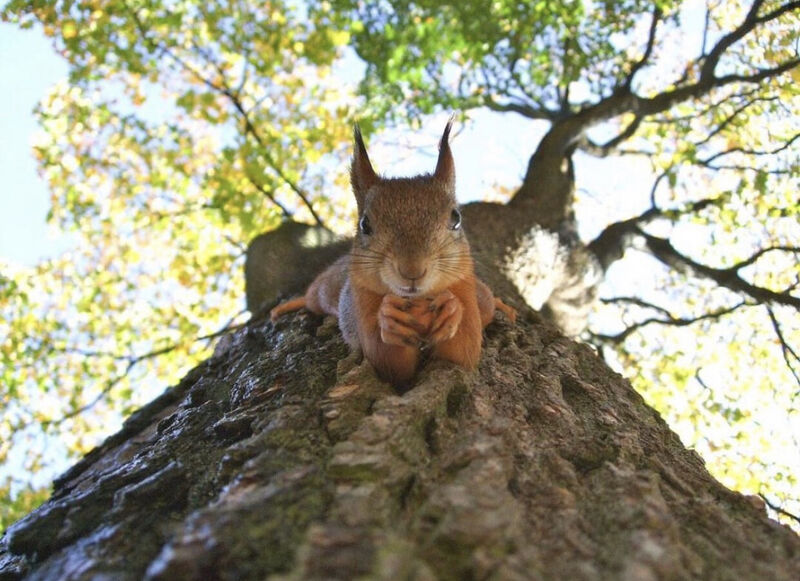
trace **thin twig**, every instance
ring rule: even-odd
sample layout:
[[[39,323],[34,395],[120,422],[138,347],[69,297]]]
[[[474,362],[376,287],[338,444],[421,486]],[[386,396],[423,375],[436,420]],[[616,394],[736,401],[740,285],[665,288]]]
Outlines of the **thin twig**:
[[[649,60],[652,54],[654,48],[657,28],[661,15],[660,9],[656,8],[653,11],[647,42],[644,54],[638,61],[634,63],[626,78],[623,86],[630,91],[632,85],[633,79],[637,72],[645,66]]]
[[[793,136],[786,142],[778,148],[771,150],[755,150],[739,147],[735,147],[712,155],[707,158],[698,161],[700,164],[711,167],[709,164],[713,161],[721,157],[735,153],[739,153],[756,156],[773,155],[780,153],[790,148],[792,144],[800,138],[800,133]]]
[[[136,365],[146,360],[155,358],[173,351],[185,345],[185,343],[176,343],[135,356],[130,355],[124,356],[109,353],[73,350],[61,349],[65,352],[76,352],[90,356],[106,357],[118,360],[123,360],[128,362],[124,371],[120,374],[107,381],[102,390],[90,401],[85,404],[66,413],[59,418],[40,422],[41,426],[46,429],[53,426],[58,426],[71,419],[87,411],[96,405],[121,381],[126,377]],[[243,327],[246,323],[234,325],[232,323],[241,311],[220,329],[212,333],[194,338],[190,343],[209,340]]]
[[[283,204],[278,201],[272,191],[268,190],[253,177],[250,173],[246,171],[245,176],[256,189],[265,196],[280,209],[286,218],[293,218],[293,213],[286,208]]]
[[[619,333],[611,335],[605,334],[593,333],[593,337],[600,340],[617,344],[622,342],[631,334],[640,329],[653,324],[657,324],[666,326],[685,327],[700,321],[712,319],[717,319],[734,312],[743,306],[753,306],[743,301],[733,306],[715,311],[706,313],[695,317],[686,318],[676,317],[670,314],[667,318],[651,317],[633,324],[627,327]],[[651,306],[661,312],[667,312],[662,307]],[[613,302],[613,298],[608,300]]]
[[[792,362],[792,357],[795,362],[800,362],[800,357],[786,340],[783,334],[779,323],[771,307],[767,306],[766,308],[774,330],[780,343],[783,356],[786,364],[799,386],[800,384],[800,377]]]
[[[800,517],[790,512],[776,504],[771,502],[764,494],[760,493],[758,495],[767,506],[774,511],[782,515],[795,521],[800,525]]]

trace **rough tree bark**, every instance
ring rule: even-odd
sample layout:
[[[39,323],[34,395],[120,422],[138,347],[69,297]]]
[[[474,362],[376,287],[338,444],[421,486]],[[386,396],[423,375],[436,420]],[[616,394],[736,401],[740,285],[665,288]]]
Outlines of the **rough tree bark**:
[[[427,366],[413,389],[399,395],[350,358],[334,322],[299,313],[273,324],[258,318],[222,341],[213,357],[126,421],[123,428],[57,480],[52,499],[8,530],[0,545],[0,579],[358,579],[587,579],[795,580],[800,572],[800,537],[767,517],[761,501],[728,490],[707,473],[699,456],[687,449],[623,378],[609,370],[589,347],[572,342],[531,310],[525,310],[514,327],[500,317],[487,328],[480,370],[471,374],[441,362]]]

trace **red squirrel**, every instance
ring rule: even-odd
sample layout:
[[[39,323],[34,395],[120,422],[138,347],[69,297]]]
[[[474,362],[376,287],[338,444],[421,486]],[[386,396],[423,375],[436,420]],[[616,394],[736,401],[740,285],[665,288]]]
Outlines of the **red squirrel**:
[[[496,309],[501,309],[513,323],[517,312],[494,295],[484,283],[476,278],[469,245],[463,230],[461,216],[455,196],[455,166],[449,145],[450,121],[446,126],[439,144],[439,155],[434,173],[408,178],[381,178],[373,170],[358,125],[354,128],[354,152],[351,168],[351,181],[358,208],[358,228],[351,251],[318,275],[303,296],[280,304],[270,311],[273,322],[282,314],[304,307],[315,313],[336,316],[344,339],[354,349],[361,349],[380,377],[399,387],[409,385],[423,360],[424,351],[429,350],[432,358],[451,361],[468,369],[476,368],[480,355],[483,329],[492,319]]]

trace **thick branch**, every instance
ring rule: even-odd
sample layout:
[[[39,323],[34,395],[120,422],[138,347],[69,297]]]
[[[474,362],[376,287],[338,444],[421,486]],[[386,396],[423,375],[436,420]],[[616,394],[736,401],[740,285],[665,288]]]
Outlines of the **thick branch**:
[[[588,248],[597,258],[604,270],[608,268],[612,263],[621,258],[630,244],[630,239],[636,232],[639,224],[647,222],[663,214],[658,208],[651,208],[639,215],[607,226],[596,239],[589,243]]]
[[[788,13],[800,8],[800,1],[793,1],[779,7],[761,17],[757,15],[765,0],[755,0],[741,25],[721,38],[706,57],[701,70],[701,77],[713,77],[715,69],[725,51],[749,33],[758,25],[775,20]]]
[[[713,280],[718,284],[736,292],[744,294],[762,303],[787,305],[800,310],[800,298],[793,296],[788,289],[778,292],[754,285],[741,278],[739,274],[742,269],[753,264],[764,255],[773,251],[800,253],[800,247],[784,245],[767,247],[759,250],[749,257],[727,268],[714,268],[697,262],[677,251],[668,240],[653,236],[642,230],[641,226],[659,217],[664,216],[669,212],[653,206],[640,215],[613,224],[605,228],[601,234],[587,246],[595,255],[605,269],[613,262],[622,257],[626,249],[636,237],[643,237],[648,249],[657,258],[665,264],[679,271],[689,271],[696,276]],[[696,212],[715,202],[715,198],[708,198],[693,203],[680,213]],[[665,176],[666,172],[661,174],[655,184]]]
[[[757,14],[765,0],[755,0],[741,25],[720,39],[705,58],[705,61],[701,70],[701,77],[706,76],[713,76],[713,73],[724,51],[741,39],[751,30],[755,27]]]
[[[730,74],[719,77],[715,75],[715,70],[722,56],[729,47],[752,31],[757,25],[772,21],[787,13],[800,8],[800,0],[787,4],[761,17],[754,17],[762,2],[756,2],[745,20],[734,30],[721,38],[705,58],[697,81],[661,93],[649,98],[641,97],[632,92],[629,78],[611,95],[592,106],[588,107],[560,124],[553,127],[554,140],[560,143],[561,150],[565,152],[570,146],[580,141],[585,131],[590,127],[611,119],[627,112],[633,112],[637,117],[645,117],[668,110],[676,104],[687,100],[699,98],[714,90],[735,82],[748,83],[759,83],[767,79],[779,76],[800,65],[800,58],[795,58],[770,68],[756,70],[748,74]],[[655,18],[650,32],[654,34]]]
[[[556,121],[543,139],[529,161],[525,177],[510,204],[532,214],[541,226],[554,229],[570,215],[574,185],[569,160],[574,147],[583,147],[593,153],[606,154],[634,135],[639,123],[646,117],[666,111],[681,102],[702,97],[719,88],[734,83],[756,84],[781,75],[800,65],[800,59],[795,58],[771,68],[757,70],[749,74],[731,74],[716,78],[715,68],[725,49],[733,43],[731,39],[743,37],[759,23],[776,18],[787,11],[800,7],[800,2],[794,2],[761,18],[746,20],[734,32],[722,38],[705,60],[700,77],[697,81],[669,90],[650,98],[643,98],[633,93],[630,87],[624,85],[608,97],[576,114]],[[603,145],[598,146],[583,138],[590,127],[612,119],[625,113],[634,113],[634,121],[619,135]]]
[[[596,150],[596,146],[583,139],[583,134],[589,127],[611,119],[627,112],[633,112],[636,116],[635,122],[645,117],[666,111],[680,102],[699,98],[718,88],[737,82],[757,84],[767,79],[777,77],[800,65],[800,59],[796,58],[771,68],[758,70],[748,75],[733,74],[720,77],[701,77],[697,82],[662,93],[651,98],[643,98],[623,90],[576,115],[570,124],[563,131],[562,140],[565,144],[576,143],[582,148],[586,147],[589,154]],[[636,127],[629,127],[603,147],[617,146],[634,134]]]
[[[651,207],[639,215],[607,226],[599,236],[588,245],[589,250],[595,254],[604,269],[608,268],[610,264],[622,257],[632,237],[638,233],[638,228],[657,218],[676,213],[684,214],[698,212],[718,201],[718,198],[706,198],[690,203],[683,209],[663,209],[656,206],[655,199],[655,194],[661,182],[668,177],[674,168],[668,166],[655,180],[650,193]]]

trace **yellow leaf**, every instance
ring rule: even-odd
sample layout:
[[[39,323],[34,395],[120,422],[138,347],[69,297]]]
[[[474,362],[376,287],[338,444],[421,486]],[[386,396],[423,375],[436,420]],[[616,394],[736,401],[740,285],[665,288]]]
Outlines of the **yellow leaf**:
[[[62,35],[65,40],[71,39],[77,36],[77,27],[73,21],[65,21],[62,26]]]

